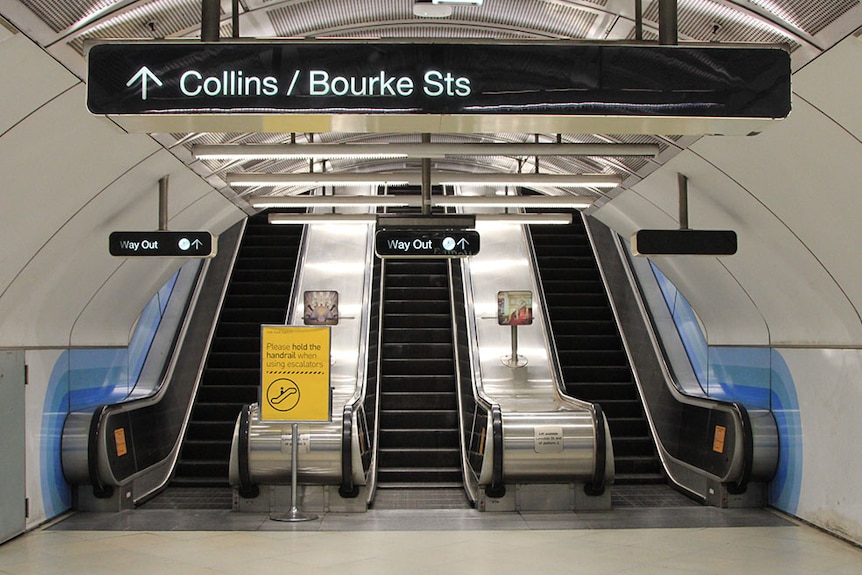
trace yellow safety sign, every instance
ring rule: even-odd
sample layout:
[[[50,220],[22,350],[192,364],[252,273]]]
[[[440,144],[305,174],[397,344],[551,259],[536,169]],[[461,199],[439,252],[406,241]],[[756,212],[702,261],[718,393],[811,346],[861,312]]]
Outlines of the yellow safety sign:
[[[329,422],[331,417],[330,364],[330,327],[306,327],[262,325],[261,330],[261,381],[260,404],[262,421],[298,423],[317,422]]]

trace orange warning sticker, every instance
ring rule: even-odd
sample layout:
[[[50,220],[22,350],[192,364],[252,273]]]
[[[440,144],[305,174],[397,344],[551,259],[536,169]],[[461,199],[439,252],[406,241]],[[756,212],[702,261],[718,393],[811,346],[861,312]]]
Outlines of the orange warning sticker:
[[[117,456],[124,456],[127,452],[127,448],[124,428],[121,427],[114,430],[114,436]]]
[[[725,440],[726,432],[726,427],[716,425],[714,434],[713,447],[713,451],[717,453],[723,453],[724,451]]]

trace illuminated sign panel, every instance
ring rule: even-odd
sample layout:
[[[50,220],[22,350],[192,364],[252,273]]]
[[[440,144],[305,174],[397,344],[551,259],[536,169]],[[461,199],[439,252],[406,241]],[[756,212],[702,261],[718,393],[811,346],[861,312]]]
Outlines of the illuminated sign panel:
[[[109,235],[109,252],[112,256],[123,257],[171,257],[210,258],[216,255],[217,240],[211,233],[204,231],[115,231]]]
[[[790,110],[790,56],[786,50],[774,47],[621,45],[610,43],[534,43],[486,44],[259,42],[240,43],[140,42],[91,45],[88,55],[87,106],[93,114],[128,115],[268,115],[357,115],[586,116],[754,118],[773,119],[786,117]]]
[[[476,255],[480,248],[480,234],[474,230],[396,230],[386,229],[377,231],[375,237],[375,253],[382,258],[439,258],[465,257]]]

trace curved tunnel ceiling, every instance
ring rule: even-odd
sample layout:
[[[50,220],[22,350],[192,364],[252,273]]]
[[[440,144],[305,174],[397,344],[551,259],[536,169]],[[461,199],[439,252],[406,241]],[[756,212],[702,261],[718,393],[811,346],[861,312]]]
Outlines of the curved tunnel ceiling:
[[[449,143],[616,142],[658,145],[658,157],[541,157],[540,168],[543,173],[606,173],[623,179],[616,189],[587,191],[599,198],[590,213],[623,236],[638,228],[676,226],[675,172],[691,176],[693,227],[739,230],[741,250],[734,258],[657,258],[655,262],[691,302],[712,345],[861,345],[862,273],[845,247],[862,241],[856,219],[862,200],[854,188],[862,161],[862,127],[857,116],[862,84],[857,73],[862,41],[855,33],[862,24],[861,0],[679,0],[680,42],[784,42],[791,50],[794,101],[791,116],[754,138],[563,133],[433,134],[433,141]],[[86,63],[81,51],[85,40],[104,38],[194,38],[200,35],[201,0],[5,0],[0,8],[0,68],[3,72],[0,142],[4,188],[0,227],[19,238],[0,247],[0,347],[124,346],[143,305],[179,266],[178,260],[133,261],[110,257],[104,244],[111,230],[151,228],[155,225],[155,183],[171,173],[171,229],[207,229],[217,234],[255,210],[247,202],[248,189],[233,190],[225,182],[227,172],[308,172],[308,160],[201,161],[190,153],[195,144],[250,143],[391,143],[420,142],[420,133],[182,133],[130,134],[109,118],[88,115],[84,103]],[[634,37],[634,0],[485,0],[483,7],[455,7],[448,18],[415,17],[412,0],[240,0],[242,37],[281,38],[564,39],[631,41]],[[532,172],[534,157],[462,156],[433,162],[436,170]],[[326,171],[365,172],[419,169],[418,160],[331,160],[326,162]],[[658,1],[643,0],[644,41],[656,41]],[[231,37],[231,0],[222,0],[221,36]],[[829,201],[811,201],[813,191],[829,190]],[[302,189],[266,188],[259,193],[299,193]]]
[[[482,6],[453,6],[449,17],[417,17],[414,0],[239,0],[239,35],[244,38],[435,39],[499,39],[544,40],[552,39],[635,40],[635,0],[486,0]],[[83,79],[85,73],[84,40],[115,38],[160,39],[200,37],[201,0],[71,0],[57,3],[47,0],[20,0],[14,11],[17,25],[28,24],[27,33]],[[840,22],[859,8],[859,0],[679,0],[679,41],[785,43],[792,49],[794,69],[802,66],[848,33]],[[660,151],[658,158],[586,157],[560,157],[540,160],[540,170],[550,173],[597,173],[619,175],[624,184],[613,191],[587,190],[597,197],[596,207],[634,184],[694,142],[697,138],[676,136],[600,134],[519,134],[434,135],[435,142],[532,142],[641,143],[658,144]],[[330,133],[319,134],[239,133],[159,133],[157,140],[219,188],[221,193],[246,211],[252,211],[243,199],[250,190],[232,191],[224,182],[226,172],[283,172],[308,171],[308,161],[196,161],[188,152],[193,144],[248,143],[355,143],[420,142],[421,135]],[[431,170],[515,172],[536,169],[533,157],[463,157],[453,160],[433,160]],[[419,168],[419,162],[331,160],[313,167],[317,171],[375,171]],[[643,40],[657,41],[659,0],[643,0]],[[230,0],[221,2],[221,37],[233,36]],[[304,190],[263,188],[251,190],[256,194],[298,193]]]

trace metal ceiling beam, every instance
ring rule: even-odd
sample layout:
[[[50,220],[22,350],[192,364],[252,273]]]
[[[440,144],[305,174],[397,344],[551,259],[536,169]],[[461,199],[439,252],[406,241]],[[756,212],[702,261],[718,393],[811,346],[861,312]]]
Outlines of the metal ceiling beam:
[[[657,157],[661,148],[656,144],[576,143],[430,143],[350,144],[251,144],[193,145],[191,151],[194,156],[202,160],[283,159],[314,158],[324,159],[343,158],[444,158],[454,156],[606,156],[613,157],[634,156]]]
[[[224,177],[228,185],[237,187],[260,186],[284,187],[289,186],[324,186],[379,185],[395,186],[400,185],[422,185],[422,173],[414,171],[388,173],[336,173],[332,172],[320,173],[229,173]],[[524,174],[502,173],[442,173],[436,172],[431,175],[431,185],[527,186],[548,187],[579,187],[612,188],[621,184],[622,178],[617,175],[591,174]]]

